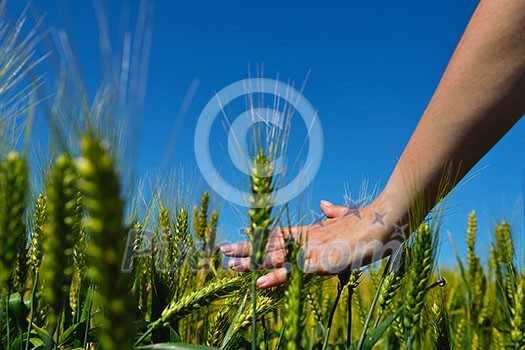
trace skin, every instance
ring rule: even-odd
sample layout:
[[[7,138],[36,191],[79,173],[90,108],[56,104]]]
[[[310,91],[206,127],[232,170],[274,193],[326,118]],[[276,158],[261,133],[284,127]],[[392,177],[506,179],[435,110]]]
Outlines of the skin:
[[[448,193],[489,150],[506,134],[525,112],[525,0],[481,0],[473,15],[451,59],[434,94],[420,120],[384,189],[374,201],[358,211],[321,201],[321,209],[327,217],[325,221],[306,227],[293,227],[291,232],[301,243],[305,258],[304,269],[309,274],[332,274],[367,264],[392,253],[402,239],[401,233],[407,222],[420,221],[434,206],[438,200]],[[267,248],[267,258],[263,267],[273,270],[256,281],[259,288],[267,288],[284,283],[286,279],[284,237],[291,233],[283,230],[273,230]],[[246,241],[220,247],[224,254],[231,258],[230,267],[236,271],[249,271],[250,246]],[[449,180],[443,187],[443,179]]]

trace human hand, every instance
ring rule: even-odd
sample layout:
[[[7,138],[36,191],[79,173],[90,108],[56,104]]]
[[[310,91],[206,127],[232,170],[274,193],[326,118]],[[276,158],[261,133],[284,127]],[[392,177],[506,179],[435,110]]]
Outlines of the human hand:
[[[342,206],[337,206],[323,200],[319,206],[327,219],[311,225],[288,228],[278,228],[271,231],[266,250],[267,255],[261,269],[273,270],[257,280],[257,287],[262,288],[269,288],[286,282],[287,278],[285,239],[291,234],[301,246],[301,254],[304,260],[298,263],[306,274],[329,275],[360,267],[389,255],[398,248],[404,237],[401,228],[396,224],[395,215],[388,221],[389,211],[381,211],[378,204],[374,203],[360,209],[352,209]],[[229,266],[232,270],[240,272],[250,272],[250,242],[240,242],[222,246],[221,250],[227,256],[231,258]]]

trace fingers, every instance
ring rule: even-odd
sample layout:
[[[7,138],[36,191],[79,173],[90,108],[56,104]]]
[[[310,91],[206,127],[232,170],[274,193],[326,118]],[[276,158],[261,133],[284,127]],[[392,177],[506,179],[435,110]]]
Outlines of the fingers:
[[[284,265],[284,252],[279,250],[278,252],[270,253],[266,255],[264,263],[259,267],[262,269],[267,269],[278,268]],[[235,257],[229,260],[229,267],[233,270],[239,272],[247,272],[251,270],[251,257]]]
[[[334,205],[328,201],[322,200],[320,203],[320,208],[324,215],[328,218],[335,218],[343,216],[347,213],[348,209],[347,207]]]
[[[262,288],[268,288],[285,283],[287,279],[287,273],[286,269],[282,267],[285,261],[286,251],[285,240],[289,237],[293,237],[300,240],[303,233],[307,231],[307,228],[302,226],[296,226],[292,227],[282,227],[271,230],[266,247],[266,255],[264,263],[259,267],[262,269],[277,269],[265,275],[260,277],[257,283],[257,287]],[[250,242],[237,242],[239,243],[228,244],[221,246],[221,250],[225,256],[230,257],[229,266],[233,271],[240,272],[247,272],[251,271],[251,262],[250,258],[251,250],[251,246]]]
[[[266,254],[271,253],[285,248],[285,241],[284,237],[288,235],[288,229],[278,228],[274,228],[270,233],[267,244],[266,245]]]
[[[285,283],[287,279],[287,270],[284,268],[280,268],[267,274],[263,276],[262,276],[257,280],[256,285],[259,288],[264,289],[276,286]]]
[[[285,247],[285,242],[284,237],[286,237],[291,233],[292,236],[298,236],[301,232],[306,231],[303,226],[295,226],[290,229],[285,227],[272,229],[268,238],[268,242],[266,248],[266,252],[269,253],[275,252],[281,250]],[[250,242],[238,242],[236,243],[221,245],[220,249],[225,256],[232,257],[246,257],[250,256],[251,245]]]
[[[251,246],[249,242],[239,242],[237,243],[222,245],[221,248],[220,248],[223,254],[229,257],[246,257],[250,255],[250,248]]]
[[[238,243],[226,244],[221,246],[220,248],[223,254],[229,257],[246,257],[250,256],[251,246],[250,242],[236,242]],[[284,241],[283,236],[285,231],[289,231],[287,229],[277,228],[271,231],[269,236],[266,250],[268,253],[279,250],[284,248]]]
[[[249,257],[247,258],[236,258],[230,259],[229,264],[229,268],[237,272],[249,272],[250,270],[250,259]]]

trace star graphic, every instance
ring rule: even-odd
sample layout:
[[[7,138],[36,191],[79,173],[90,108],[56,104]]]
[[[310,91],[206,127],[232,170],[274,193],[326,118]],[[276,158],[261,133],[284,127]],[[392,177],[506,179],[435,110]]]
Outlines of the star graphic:
[[[362,217],[360,211],[362,209],[358,208],[347,208],[344,215],[342,216],[344,217],[352,215],[356,217],[360,220],[362,220]]]
[[[384,212],[379,212],[374,209],[373,211],[374,215],[374,219],[370,225],[371,226],[372,226],[377,223],[384,227],[386,227],[385,221],[384,219],[385,217],[388,213],[388,211]]]
[[[324,225],[325,215],[321,213],[316,212],[315,210],[311,210],[312,224],[312,226],[318,225],[322,227],[324,227]]]
[[[353,200],[350,195],[345,195],[345,206],[348,207],[348,208],[343,217],[347,216],[352,215],[356,217],[360,220],[362,220],[361,212],[360,211],[363,205],[362,204],[360,200]]]
[[[405,231],[408,226],[408,224],[405,224],[401,226],[397,225],[394,225],[394,231],[392,234],[392,239],[400,239],[400,241],[404,241],[406,237],[405,232]]]

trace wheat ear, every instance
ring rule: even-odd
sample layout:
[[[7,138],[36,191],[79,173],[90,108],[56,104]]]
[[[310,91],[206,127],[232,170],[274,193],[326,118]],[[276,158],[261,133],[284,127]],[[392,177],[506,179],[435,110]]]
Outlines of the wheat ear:
[[[15,288],[22,291],[25,280],[26,262],[26,246],[27,238],[24,214],[26,205],[26,197],[28,193],[28,170],[25,157],[21,157],[14,151],[9,153],[0,165],[0,242],[2,242],[0,246],[0,288],[4,289],[8,292]]]
[[[124,255],[126,231],[123,223],[124,213],[124,204],[120,196],[120,188],[119,177],[108,149],[107,145],[89,134],[83,138],[81,142],[82,155],[77,164],[81,177],[80,186],[85,196],[84,200],[88,215],[84,225],[91,241],[86,251],[89,261],[88,277],[98,286],[95,302],[103,310],[100,319],[99,338],[100,346],[104,349],[131,348],[135,332],[132,322],[133,318],[134,303],[130,300],[130,285],[127,275],[121,272],[121,267]]]
[[[64,311],[64,317],[70,320],[71,314],[69,303],[70,290],[73,274],[73,251],[75,243],[74,227],[75,207],[77,188],[77,176],[75,166],[71,156],[63,155],[57,158],[50,174],[50,178],[47,185],[49,222],[45,228],[44,259],[42,264],[43,278],[49,287],[44,290],[44,297],[51,309],[51,313],[48,317],[51,331],[55,325],[60,312]]]
[[[414,334],[419,324],[424,305],[424,299],[428,290],[428,286],[432,272],[434,256],[434,239],[430,228],[427,223],[423,223],[419,227],[416,233],[415,242],[411,254],[412,258],[409,274],[409,283],[410,289],[406,297],[403,322],[409,341]]]

